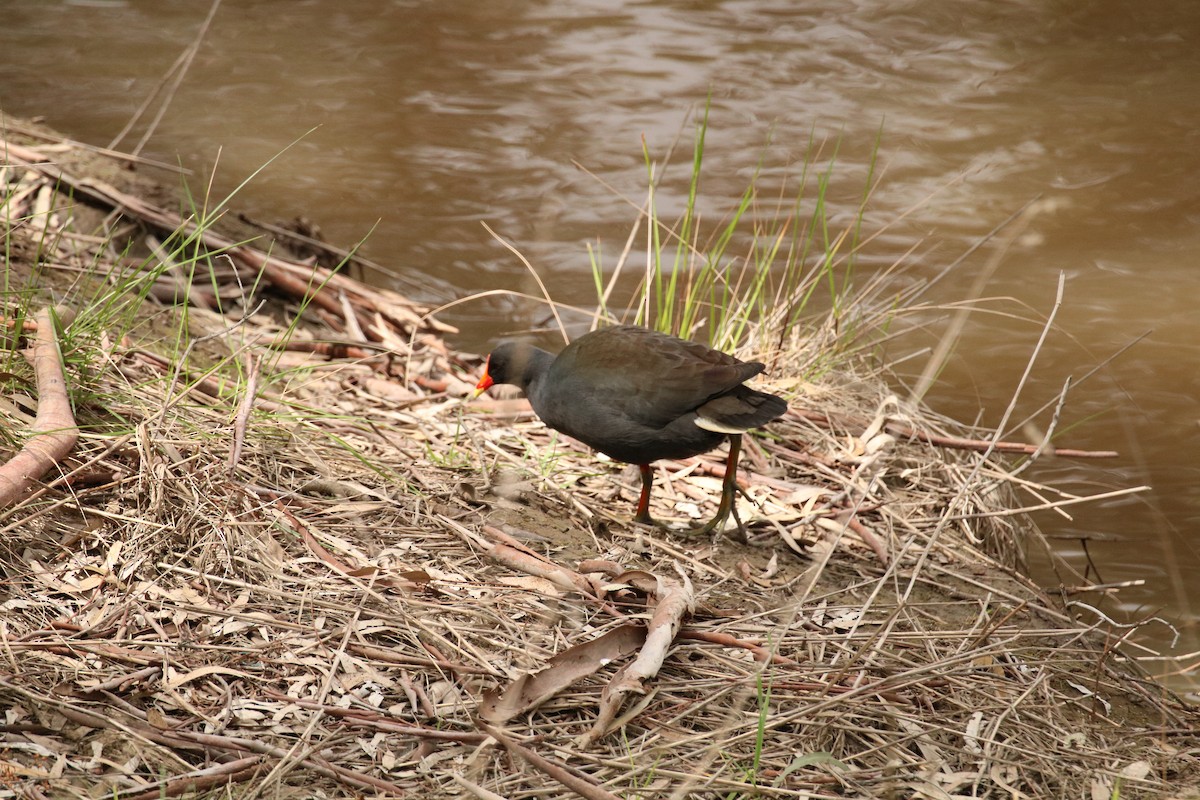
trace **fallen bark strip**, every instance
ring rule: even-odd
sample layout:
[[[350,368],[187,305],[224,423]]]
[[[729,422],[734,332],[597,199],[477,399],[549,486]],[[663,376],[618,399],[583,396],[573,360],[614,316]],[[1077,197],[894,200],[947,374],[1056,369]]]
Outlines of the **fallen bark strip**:
[[[25,353],[34,368],[38,394],[38,409],[28,439],[20,451],[0,467],[0,509],[23,500],[36,481],[70,453],[78,437],[78,430],[72,413],[54,321],[56,317],[65,328],[74,319],[74,311],[63,307],[43,309],[37,316],[37,338],[31,353]]]
[[[488,556],[501,565],[546,580],[567,591],[576,591],[593,600],[601,600],[605,594],[603,582],[594,580],[579,572],[560,565],[527,549],[524,544],[493,525],[484,524],[482,529],[490,538]],[[605,608],[618,617],[625,616],[606,604]]]
[[[581,738],[581,743],[589,746],[612,730],[614,721],[627,696],[632,693],[642,694],[646,693],[645,682],[657,676],[686,618],[693,612],[696,604],[694,588],[685,574],[681,580],[658,578],[659,587],[656,593],[657,604],[647,628],[645,642],[635,660],[620,669],[602,691],[597,716],[590,731]]]

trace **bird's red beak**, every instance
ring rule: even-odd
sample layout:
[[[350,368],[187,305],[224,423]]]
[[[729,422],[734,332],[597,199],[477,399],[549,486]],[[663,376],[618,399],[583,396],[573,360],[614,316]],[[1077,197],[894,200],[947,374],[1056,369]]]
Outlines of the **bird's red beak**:
[[[477,384],[471,398],[477,398],[485,392],[489,388],[494,385],[494,380],[488,373],[487,369],[490,362],[490,357],[485,366],[484,374]]]

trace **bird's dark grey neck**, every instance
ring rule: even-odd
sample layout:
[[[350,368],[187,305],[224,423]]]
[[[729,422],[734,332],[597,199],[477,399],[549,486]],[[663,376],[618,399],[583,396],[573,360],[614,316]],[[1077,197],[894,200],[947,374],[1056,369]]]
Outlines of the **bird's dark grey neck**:
[[[530,347],[523,364],[518,384],[528,395],[537,391],[537,387],[544,378],[551,365],[555,360],[555,355],[536,347]]]

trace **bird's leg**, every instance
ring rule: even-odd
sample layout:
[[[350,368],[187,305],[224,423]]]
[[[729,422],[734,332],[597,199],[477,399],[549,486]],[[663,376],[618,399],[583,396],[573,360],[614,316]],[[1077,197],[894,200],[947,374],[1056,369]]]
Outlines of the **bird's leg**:
[[[688,535],[706,535],[723,525],[728,516],[732,513],[740,531],[744,532],[744,528],[740,519],[737,514],[734,501],[738,489],[736,481],[737,465],[739,459],[741,443],[741,434],[729,434],[730,445],[725,474],[723,479],[721,500],[716,514],[711,520],[701,527],[688,531]]]
[[[642,488],[633,521],[642,524],[652,525],[656,524],[650,515],[648,509],[653,480],[653,473],[650,464],[638,464],[642,482]]]

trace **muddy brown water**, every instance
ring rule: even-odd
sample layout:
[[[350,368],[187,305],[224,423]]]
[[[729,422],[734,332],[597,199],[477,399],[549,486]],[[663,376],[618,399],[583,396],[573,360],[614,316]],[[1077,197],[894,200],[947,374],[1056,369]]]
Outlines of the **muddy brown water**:
[[[611,269],[635,218],[632,206],[645,196],[642,141],[659,160],[680,140],[659,200],[664,217],[680,209],[696,108],[712,95],[702,190],[705,216],[716,221],[745,188],[761,158],[764,197],[796,184],[812,140],[824,166],[835,151],[831,213],[836,227],[851,221],[878,135],[878,182],[863,227],[877,234],[859,260],[860,281],[903,258],[909,281],[931,277],[1028,201],[1040,197],[1045,207],[1010,245],[983,293],[1001,313],[974,315],[927,401],[947,416],[993,424],[1002,418],[1053,304],[1058,274],[1066,274],[1065,299],[1012,417],[1015,422],[1053,399],[1068,376],[1092,375],[1071,389],[1058,440],[1073,447],[1120,450],[1120,459],[1096,465],[1047,460],[1029,475],[1083,494],[1148,483],[1151,493],[1037,515],[1059,551],[1082,569],[1089,557],[1104,582],[1143,580],[1102,607],[1122,621],[1157,615],[1171,622],[1145,625],[1138,640],[1178,655],[1199,652],[1200,394],[1200,316],[1195,309],[1200,231],[1200,5],[1192,0],[1041,2],[1031,0],[626,2],[437,2],[230,0],[222,4],[143,154],[192,168],[191,190],[202,194],[209,174],[219,198],[268,161],[235,204],[268,222],[308,216],[337,244],[367,240],[367,253],[401,275],[399,287],[434,305],[485,288],[533,289],[519,262],[481,227],[483,220],[531,259],[557,299],[588,307],[594,299],[586,244],[599,243],[602,260]],[[0,107],[8,114],[37,117],[89,144],[109,145],[198,34],[209,4],[182,0],[0,2]],[[482,351],[494,336],[544,321],[536,304],[495,297],[455,307],[443,316],[463,330],[458,346]],[[1000,245],[994,239],[929,293],[942,304],[963,299]],[[930,346],[946,315],[929,314],[928,329],[894,345],[896,357]],[[1200,659],[1146,665],[1164,676]],[[142,122],[116,146],[129,151],[147,130]],[[925,364],[920,354],[898,369],[913,378]],[[1166,677],[1181,688],[1195,688],[1186,674]],[[1059,580],[1040,566],[1036,577],[1048,586]]]

